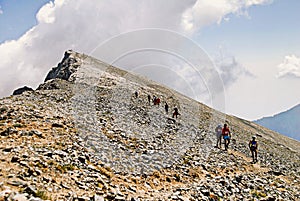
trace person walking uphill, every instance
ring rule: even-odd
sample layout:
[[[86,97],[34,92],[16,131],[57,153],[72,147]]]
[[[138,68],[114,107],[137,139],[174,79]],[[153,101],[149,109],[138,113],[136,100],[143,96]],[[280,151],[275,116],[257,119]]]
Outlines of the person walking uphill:
[[[248,146],[249,144],[249,148],[251,152],[253,160],[253,163],[256,163],[257,161],[257,152],[258,144],[256,140],[256,136],[254,136],[253,136],[251,141],[250,139]]]
[[[215,130],[217,139],[216,148],[221,148],[222,134],[222,127],[220,123],[216,128]]]
[[[178,111],[178,109],[179,108],[175,107],[174,110],[172,117],[172,118],[176,117],[177,120],[177,116],[180,115]]]
[[[165,111],[167,115],[168,113],[168,111],[169,107],[166,101],[165,106]]]
[[[222,134],[224,141],[225,146],[225,150],[227,150],[229,145],[230,141],[231,134],[229,129],[227,125],[228,124],[224,124],[224,126],[222,130]]]

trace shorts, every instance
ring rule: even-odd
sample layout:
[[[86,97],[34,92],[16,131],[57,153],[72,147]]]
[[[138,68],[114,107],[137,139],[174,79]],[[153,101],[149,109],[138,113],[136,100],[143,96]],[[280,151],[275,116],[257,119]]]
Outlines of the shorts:
[[[225,140],[229,140],[231,138],[228,136],[223,136],[224,141]]]

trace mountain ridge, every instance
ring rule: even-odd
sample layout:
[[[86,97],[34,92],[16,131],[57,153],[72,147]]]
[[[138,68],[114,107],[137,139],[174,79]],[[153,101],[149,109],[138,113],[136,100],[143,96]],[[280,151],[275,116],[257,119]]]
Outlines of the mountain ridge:
[[[21,196],[23,200],[174,200],[294,200],[300,199],[300,178],[299,173],[300,143],[256,124],[236,117],[220,113],[175,91],[143,77],[138,76],[112,66],[89,56],[68,50],[62,61],[50,71],[52,75],[34,91],[26,91],[21,94],[0,99],[0,132],[1,138],[0,157],[0,199],[16,199]],[[216,141],[214,126],[226,122],[230,126],[233,136],[228,152],[221,149],[214,148]],[[259,142],[259,162],[252,165],[247,143],[253,135],[257,135]],[[160,105],[155,105],[147,100],[148,95],[159,97],[162,101]],[[180,113],[179,118],[172,118],[173,107],[178,107]],[[169,114],[163,107],[165,100],[170,105]],[[68,57],[72,58],[72,62],[68,61]],[[138,98],[134,95],[138,90]],[[72,69],[77,69],[69,74]]]
[[[300,141],[300,121],[298,117],[299,117],[300,113],[300,104],[298,104],[293,107],[283,112],[281,112],[272,116],[262,118],[254,121],[254,123],[256,123],[270,129],[275,131],[276,132],[280,133],[297,140]]]

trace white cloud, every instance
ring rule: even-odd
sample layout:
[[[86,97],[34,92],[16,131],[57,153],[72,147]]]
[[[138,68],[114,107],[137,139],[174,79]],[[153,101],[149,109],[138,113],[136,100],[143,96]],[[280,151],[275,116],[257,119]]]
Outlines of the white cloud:
[[[3,14],[3,11],[0,5],[0,15]]]
[[[225,87],[228,87],[238,80],[240,78],[244,76],[251,77],[255,77],[251,72],[247,70],[247,68],[240,63],[235,57],[236,56],[231,55],[224,47],[220,46],[218,54],[213,56],[214,62],[219,73],[221,77]]]
[[[50,1],[50,2],[44,5],[39,11],[36,16],[37,20],[41,23],[53,23],[55,20],[55,11],[56,7],[54,3]]]
[[[273,2],[273,0],[245,0],[245,5],[248,6],[259,5],[264,4],[268,4]]]
[[[28,85],[34,87],[41,83],[49,70],[52,66],[56,65],[63,55],[64,50],[71,49],[88,54],[100,43],[111,37],[127,31],[144,28],[160,28],[173,30],[185,34],[192,34],[206,25],[217,22],[220,23],[228,13],[236,13],[252,5],[268,2],[267,0],[255,1],[250,1],[201,0],[167,0],[163,1],[159,0],[126,0],[128,1],[118,0],[113,1],[107,0],[93,0],[88,1],[82,0],[55,0],[44,5],[36,15],[38,24],[17,40],[8,41],[0,45],[0,56],[1,54],[0,67],[1,72],[0,79],[0,97],[10,95],[14,89],[23,85]]]
[[[239,15],[248,15],[246,11],[247,8],[254,5],[266,4],[272,2],[272,0],[230,0],[232,1],[224,0],[198,0],[195,4],[184,12],[182,16],[182,24],[186,31],[190,31],[192,32],[204,26],[215,22],[220,23],[224,20],[228,20],[227,14],[233,13]]]
[[[279,70],[277,77],[280,78],[287,77],[300,78],[300,58],[294,55],[287,55],[286,57],[285,55],[284,61],[280,64],[278,66],[278,72]]]
[[[70,0],[55,0],[55,2],[50,1],[41,8],[36,15],[36,17],[38,21],[40,24],[45,23],[50,23],[48,24],[54,23],[55,19],[56,11],[60,9],[63,5],[67,3]]]

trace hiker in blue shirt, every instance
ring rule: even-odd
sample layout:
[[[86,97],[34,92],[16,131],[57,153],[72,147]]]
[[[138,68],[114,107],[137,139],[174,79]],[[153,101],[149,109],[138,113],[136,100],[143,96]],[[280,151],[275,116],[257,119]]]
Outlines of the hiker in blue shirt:
[[[249,148],[251,152],[253,160],[253,163],[256,163],[257,161],[257,154],[258,144],[256,140],[256,136],[254,136],[253,135],[252,140],[249,141]]]

